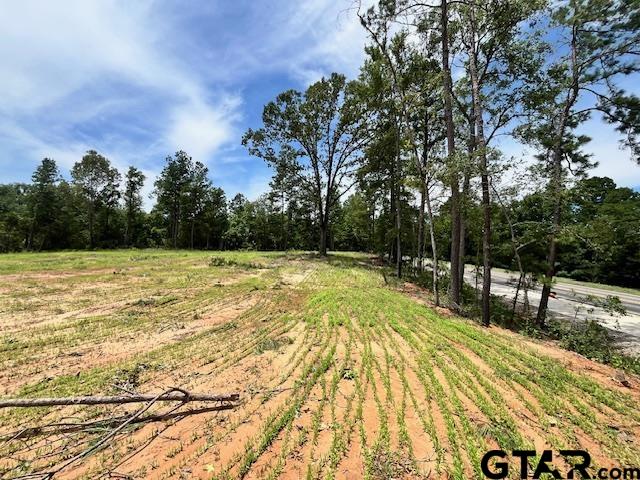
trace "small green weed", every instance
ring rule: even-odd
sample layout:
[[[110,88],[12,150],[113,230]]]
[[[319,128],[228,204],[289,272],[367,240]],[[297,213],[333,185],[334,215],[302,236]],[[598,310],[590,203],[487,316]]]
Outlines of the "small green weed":
[[[291,338],[284,336],[286,337],[272,338],[265,338],[259,341],[256,347],[256,353],[261,354],[267,351],[277,350],[286,345],[290,345],[294,342]]]

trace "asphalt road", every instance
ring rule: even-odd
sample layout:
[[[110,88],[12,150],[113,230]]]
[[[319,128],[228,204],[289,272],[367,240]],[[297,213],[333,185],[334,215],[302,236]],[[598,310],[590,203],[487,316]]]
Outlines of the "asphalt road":
[[[549,299],[549,311],[554,315],[569,318],[576,318],[576,308],[578,319],[588,318],[597,320],[602,324],[610,329],[623,348],[634,353],[640,353],[640,295],[609,290],[595,287],[564,283],[560,280],[552,287],[553,297]],[[516,273],[492,269],[492,294],[503,296],[508,299],[513,299],[515,294],[515,286],[518,274]],[[623,316],[612,316],[601,308],[581,302],[578,297],[585,297],[589,295],[604,298],[610,295],[618,296],[628,313]],[[541,287],[537,287],[529,292],[529,302],[532,307],[537,309],[540,299]],[[473,267],[467,266],[465,270],[465,280],[472,285],[475,285],[475,275]],[[522,297],[520,292],[520,302]]]

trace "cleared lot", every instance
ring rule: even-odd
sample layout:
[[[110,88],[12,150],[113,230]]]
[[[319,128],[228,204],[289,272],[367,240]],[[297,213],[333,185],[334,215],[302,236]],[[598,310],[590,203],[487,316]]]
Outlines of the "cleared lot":
[[[242,402],[231,410],[211,411],[206,404],[190,404],[173,411],[171,417],[128,425],[104,448],[63,468],[54,478],[96,478],[109,474],[135,478],[480,478],[480,458],[490,448],[585,448],[600,466],[640,465],[640,398],[637,379],[630,378],[631,388],[623,387],[610,369],[544,343],[535,343],[499,328],[484,329],[429,306],[422,291],[408,284],[388,285],[364,255],[338,255],[325,260],[302,254],[224,253],[145,251],[75,253],[6,255],[0,258],[1,389],[2,396],[57,396],[137,392],[154,393],[176,386],[195,392],[240,392]],[[46,408],[0,411],[0,471],[3,478],[54,470],[99,440],[118,423],[114,419],[141,408],[132,405]],[[157,404],[147,414],[159,415],[177,407]],[[76,431],[69,427],[80,423],[97,422]]]

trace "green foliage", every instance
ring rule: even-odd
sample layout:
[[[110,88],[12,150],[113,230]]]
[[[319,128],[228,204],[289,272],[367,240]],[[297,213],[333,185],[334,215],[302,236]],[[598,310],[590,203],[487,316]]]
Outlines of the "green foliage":
[[[214,189],[208,177],[208,169],[202,162],[194,161],[185,151],[179,151],[173,156],[168,156],[163,170],[154,183],[157,200],[154,210],[160,217],[165,233],[165,241],[167,245],[175,248],[187,246],[193,248],[197,245],[202,245],[202,237],[206,237],[206,243],[210,244],[214,225],[221,226],[225,223],[221,216],[225,210],[223,193],[218,189]],[[206,227],[203,225],[205,219],[213,222]]]
[[[265,352],[270,351],[278,350],[284,346],[293,344],[293,340],[289,337],[284,336],[282,337],[274,338],[270,337],[264,338],[258,342],[255,348],[256,354],[261,354]]]
[[[567,191],[562,213],[563,224],[558,240],[557,275],[571,279],[632,287],[640,287],[640,238],[637,234],[640,228],[640,194],[627,188],[619,188],[609,177],[592,177],[580,181],[571,189]],[[537,191],[520,198],[514,198],[506,207],[515,226],[515,232],[523,248],[519,251],[525,270],[536,275],[545,274],[546,241],[549,230],[547,220],[551,214],[552,208],[543,192]],[[516,270],[508,225],[498,217],[502,212],[496,212],[494,235],[494,266]],[[477,250],[477,235],[469,238],[470,251]]]
[[[32,177],[32,185],[29,194],[29,204],[31,224],[27,241],[27,249],[39,249],[48,248],[51,242],[55,227],[57,210],[60,208],[60,199],[57,190],[57,184],[61,178],[55,161],[46,157],[35,171]]]
[[[25,247],[26,233],[31,223],[28,208],[28,186],[23,184],[10,184],[8,185],[0,185],[0,251],[4,252],[20,250]]]
[[[355,85],[347,82],[343,75],[334,73],[328,78],[324,78],[308,87],[304,93],[291,89],[278,95],[276,99],[265,106],[262,117],[263,127],[257,130],[249,129],[243,137],[242,142],[251,154],[263,159],[276,170],[277,183],[295,186],[288,197],[312,204],[317,217],[320,236],[319,251],[326,255],[328,230],[333,209],[340,198],[348,191],[352,176],[360,161],[360,151],[368,139],[362,108],[354,94]]]
[[[588,358],[636,373],[640,375],[640,359],[636,357],[628,357],[618,352],[607,329],[596,321],[589,319],[585,321],[574,322],[554,320],[549,323],[549,335],[553,338],[559,340],[561,347],[574,351]]]
[[[125,180],[125,188],[123,194],[123,198],[125,206],[126,223],[124,237],[124,243],[126,246],[135,245],[140,246],[144,244],[142,236],[142,199],[140,193],[145,181],[145,176],[141,171],[131,165],[127,172]]]
[[[339,250],[358,251],[367,251],[371,249],[373,243],[372,232],[373,221],[372,220],[373,213],[365,195],[359,191],[350,196],[342,205],[337,205],[335,216],[336,220],[333,227],[334,247]]]
[[[115,211],[121,195],[119,189],[121,175],[110,163],[108,159],[93,150],[89,150],[80,162],[75,163],[71,171],[71,175],[83,207],[78,213],[84,217],[88,236],[88,248],[93,248],[99,243],[108,245],[113,239],[114,234],[110,220]]]
[[[209,266],[212,267],[226,266],[246,268],[247,269],[253,269],[266,268],[265,266],[259,263],[250,261],[243,261],[233,258],[224,257],[218,256],[214,256],[209,261]]]
[[[618,188],[609,177],[594,177],[580,181],[569,193],[568,202],[570,206],[563,243],[567,247],[562,249],[560,271],[562,275],[579,280],[623,285],[635,287],[640,286],[640,238],[637,234],[640,228],[640,194],[627,188]]]

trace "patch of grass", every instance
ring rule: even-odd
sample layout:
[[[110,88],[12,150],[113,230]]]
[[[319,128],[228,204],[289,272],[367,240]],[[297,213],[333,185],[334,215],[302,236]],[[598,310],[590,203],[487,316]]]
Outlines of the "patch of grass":
[[[112,389],[114,392],[121,393],[124,391],[135,391],[140,386],[142,374],[153,367],[144,363],[137,363],[130,367],[117,370],[112,379]]]
[[[418,473],[412,460],[401,452],[393,451],[377,447],[371,453],[371,464],[369,472],[373,480],[385,480],[397,478],[414,478],[419,477]]]
[[[615,292],[627,293],[635,295],[640,295],[640,289],[635,288],[610,285],[593,282],[589,282],[577,280],[565,277],[557,277],[557,282],[561,284],[578,285],[586,287],[596,288],[600,289],[609,290]]]
[[[269,268],[269,263],[262,263],[258,261],[252,261],[248,260],[224,256],[214,256],[209,259],[208,265],[211,267],[235,267],[247,269],[264,269]]]
[[[278,350],[285,345],[289,345],[293,344],[293,339],[285,336],[284,337],[274,338],[269,337],[264,339],[260,340],[256,346],[255,350],[256,354],[261,354],[267,351],[273,351]]]
[[[154,298],[141,298],[133,303],[132,305],[142,307],[151,306],[155,305],[157,300]]]
[[[640,423],[637,395],[583,372],[568,369],[559,349],[554,359],[532,348],[530,342],[496,328],[484,329],[463,318],[445,317],[394,288],[401,285],[370,266],[365,255],[341,254],[323,258],[298,253],[125,251],[121,252],[64,252],[57,256],[23,256],[25,279],[11,283],[23,302],[38,285],[40,272],[50,272],[33,313],[1,310],[0,318],[13,328],[0,337],[3,382],[18,396],[68,396],[137,390],[151,393],[167,386],[183,387],[195,392],[239,390],[243,399],[233,412],[184,417],[130,430],[118,441],[77,465],[85,478],[98,478],[109,471],[142,472],[140,465],[126,464],[126,456],[141,448],[154,477],[197,476],[206,471],[214,478],[277,478],[283,475],[333,479],[355,464],[349,474],[370,479],[440,477],[461,480],[480,477],[479,460],[487,448],[529,449],[541,442],[555,449],[589,447],[597,457],[614,464],[633,465],[640,463],[640,452],[631,426]],[[8,430],[42,422],[85,421],[114,414],[113,409],[74,407],[2,411],[0,422]],[[604,340],[598,328],[562,334],[567,347],[590,352]],[[42,450],[44,461],[0,466],[0,475],[27,474],[61,462],[61,454]],[[67,458],[82,451],[83,443],[74,436],[55,438]],[[21,459],[22,443],[0,444],[0,457]],[[133,340],[140,350],[111,356],[111,350]],[[303,280],[273,289],[285,272]],[[66,316],[58,319],[48,306],[57,299]],[[21,386],[10,386],[26,370],[34,376]],[[102,432],[83,432],[81,439],[94,443]],[[44,324],[19,326],[33,317],[44,317]],[[253,263],[270,267],[243,272]],[[100,303],[106,296],[113,304],[110,311]],[[157,437],[155,450],[144,448]],[[174,406],[155,405],[154,412]],[[208,268],[211,257],[222,258]],[[82,314],[70,310],[82,304]],[[42,366],[47,376],[34,373]],[[279,355],[257,355],[279,350]],[[185,325],[181,331],[167,325]],[[117,411],[135,411],[133,405]]]
[[[145,307],[150,306],[161,306],[169,304],[177,301],[178,297],[175,295],[170,295],[166,296],[157,298],[153,297],[149,298],[142,298],[132,303],[133,306]]]

